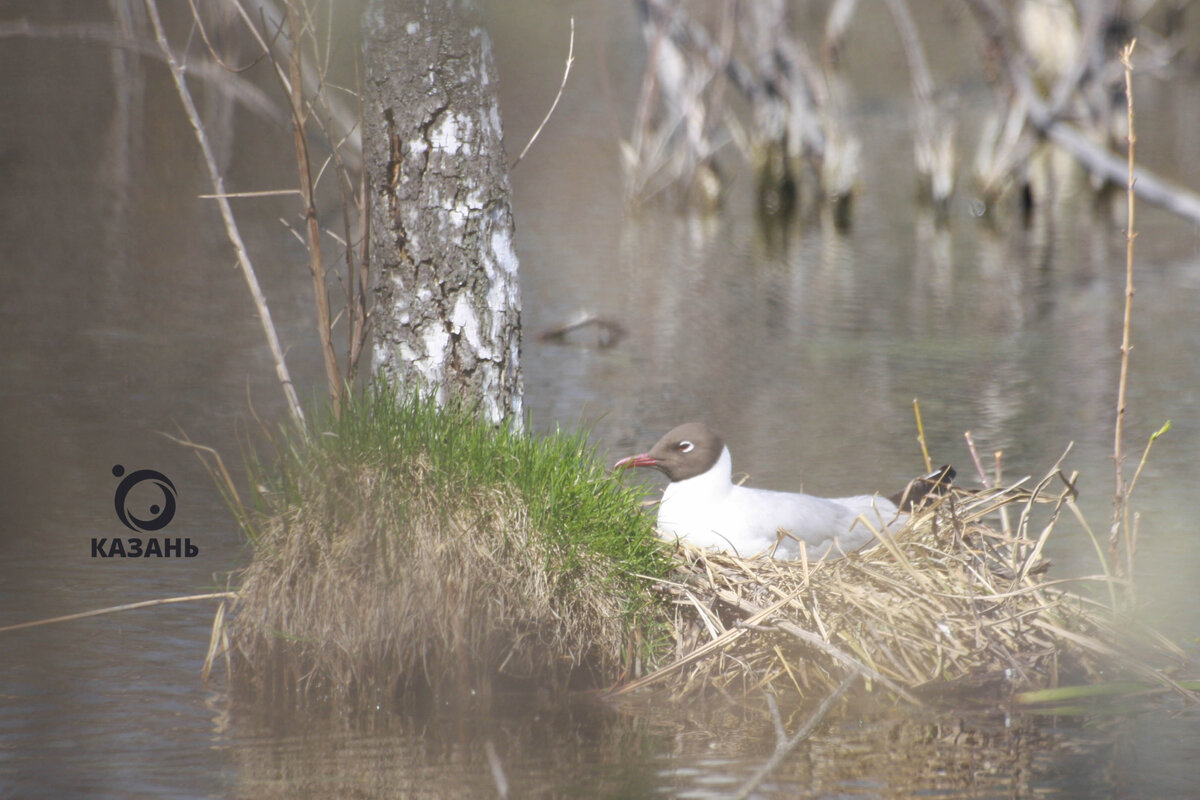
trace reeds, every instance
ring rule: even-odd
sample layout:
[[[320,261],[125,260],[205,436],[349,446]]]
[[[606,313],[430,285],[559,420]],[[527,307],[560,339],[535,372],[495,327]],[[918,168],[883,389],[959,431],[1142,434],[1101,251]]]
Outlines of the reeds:
[[[894,535],[879,532],[876,544],[863,551],[817,563],[775,560],[765,556],[744,559],[682,545],[675,574],[653,585],[675,603],[676,659],[657,671],[618,689],[618,693],[653,685],[676,699],[713,691],[735,698],[761,691],[825,696],[854,672],[912,702],[926,691],[971,689],[979,700],[989,701],[1029,689],[1128,679],[1187,692],[1172,679],[1172,669],[1185,661],[1183,652],[1166,638],[1121,616],[1116,607],[1077,590],[1088,584],[1098,585],[1105,600],[1117,576],[1101,575],[1069,580],[1048,579],[1043,549],[1062,509],[1074,507],[1074,483],[1056,468],[1031,490],[1014,487],[972,491],[957,488]],[[1004,506],[1019,510],[1019,522],[1010,536],[989,525],[987,519]],[[1049,510],[1049,518],[1038,531],[1032,525]]]

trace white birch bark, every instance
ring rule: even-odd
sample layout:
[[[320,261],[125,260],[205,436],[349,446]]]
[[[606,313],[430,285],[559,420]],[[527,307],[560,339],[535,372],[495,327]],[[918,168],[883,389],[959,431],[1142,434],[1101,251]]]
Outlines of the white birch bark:
[[[497,95],[497,78],[489,41],[473,3],[411,0],[372,0],[366,13],[365,154],[372,190],[371,249],[378,276],[375,288],[373,370],[394,385],[434,394],[440,403],[455,396],[476,402],[489,420],[521,425],[520,300],[510,192]]]

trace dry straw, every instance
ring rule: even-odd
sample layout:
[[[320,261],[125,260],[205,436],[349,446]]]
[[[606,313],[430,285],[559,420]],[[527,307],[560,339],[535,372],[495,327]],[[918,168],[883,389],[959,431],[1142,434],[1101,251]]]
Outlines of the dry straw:
[[[265,698],[299,692],[304,702],[326,699],[345,707],[385,704],[413,691],[462,694],[488,689],[492,676],[564,678],[582,664],[612,671],[624,645],[623,600],[616,591],[575,594],[573,585],[604,585],[598,565],[585,559],[570,570],[562,567],[541,533],[533,530],[521,499],[499,490],[465,492],[454,498],[412,495],[402,505],[383,496],[399,483],[417,486],[428,484],[417,463],[412,474],[397,475],[367,468],[324,491],[312,486],[304,506],[270,517],[257,544],[258,555],[245,571],[233,615],[234,675]]]

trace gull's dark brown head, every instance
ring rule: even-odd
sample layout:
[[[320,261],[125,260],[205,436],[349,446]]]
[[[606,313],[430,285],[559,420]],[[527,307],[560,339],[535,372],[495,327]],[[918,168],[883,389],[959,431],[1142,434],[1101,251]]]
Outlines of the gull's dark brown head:
[[[716,464],[725,446],[720,436],[704,424],[692,422],[678,426],[665,435],[647,452],[625,458],[617,462],[614,468],[650,467],[661,471],[673,482],[681,481],[705,473]]]

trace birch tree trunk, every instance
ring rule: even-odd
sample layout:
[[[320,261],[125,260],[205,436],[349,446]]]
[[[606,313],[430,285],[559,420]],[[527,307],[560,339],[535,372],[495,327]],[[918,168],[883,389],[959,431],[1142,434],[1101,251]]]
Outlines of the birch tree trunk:
[[[509,183],[496,90],[497,78],[490,43],[474,3],[461,0],[371,0],[364,20],[366,51],[364,151],[372,195],[371,250],[378,277],[375,287],[373,369],[391,384],[432,394],[441,402],[455,396],[478,402],[487,419],[521,425],[522,383],[519,363],[520,301]]]

